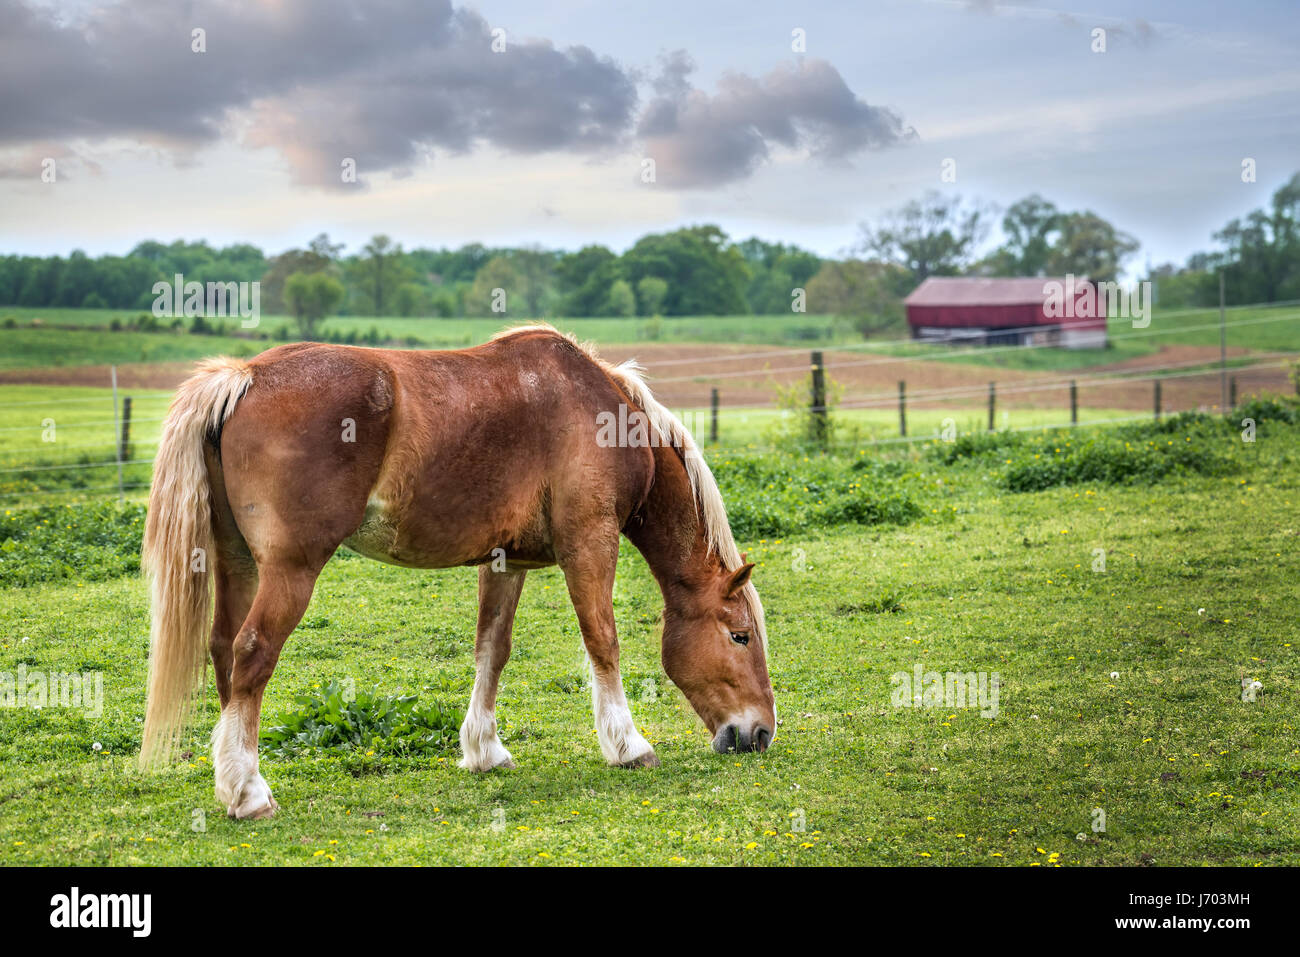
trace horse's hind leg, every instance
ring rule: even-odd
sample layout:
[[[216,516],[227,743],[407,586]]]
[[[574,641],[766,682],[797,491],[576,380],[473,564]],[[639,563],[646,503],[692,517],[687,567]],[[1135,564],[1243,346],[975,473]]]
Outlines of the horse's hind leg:
[[[231,697],[232,674],[234,663],[234,641],[251,608],[258,586],[258,573],[253,558],[227,554],[219,550],[215,567],[215,612],[209,647],[220,705],[224,709]]]
[[[512,757],[499,738],[495,713],[495,705],[500,674],[511,652],[513,623],[526,572],[522,571],[496,572],[486,565],[479,568],[479,608],[475,647],[476,675],[470,702],[459,735],[463,753],[460,767],[483,772],[498,767],[514,767]]]
[[[597,734],[603,755],[610,764],[628,767],[656,767],[660,763],[652,747],[636,728],[624,693],[619,666],[619,651],[612,600],[613,587],[618,555],[618,531],[615,526],[608,534],[589,534],[580,547],[558,551],[557,558],[564,573],[571,600],[576,612],[592,671],[592,695]]]
[[[233,818],[254,818],[270,816],[279,808],[259,771],[257,745],[263,693],[287,637],[300,620],[310,599],[319,568],[285,564],[261,565],[257,590],[250,610],[234,640],[229,695],[213,734],[212,747],[216,795]]]
[[[220,461],[209,451],[208,458],[209,474],[216,476],[212,483],[215,553],[212,557],[215,586],[215,611],[209,646],[220,704],[223,709],[231,697],[231,675],[234,662],[233,643],[251,608],[258,586],[257,566],[249,549],[235,522],[220,474]]]

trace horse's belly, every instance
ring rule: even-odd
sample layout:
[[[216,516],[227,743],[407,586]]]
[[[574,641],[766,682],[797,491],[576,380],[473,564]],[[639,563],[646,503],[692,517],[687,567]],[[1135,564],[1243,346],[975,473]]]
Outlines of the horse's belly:
[[[366,557],[390,564],[412,567],[432,567],[416,560],[420,557],[399,547],[397,529],[386,517],[380,507],[370,502],[360,527],[342,544]]]
[[[464,515],[459,522],[436,523],[422,522],[394,522],[381,501],[373,499],[368,503],[361,525],[342,543],[365,557],[394,565],[416,568],[441,568],[502,562],[512,567],[539,567],[554,564],[554,555],[547,535],[539,523],[527,530],[505,536],[499,541],[467,532],[475,524]]]

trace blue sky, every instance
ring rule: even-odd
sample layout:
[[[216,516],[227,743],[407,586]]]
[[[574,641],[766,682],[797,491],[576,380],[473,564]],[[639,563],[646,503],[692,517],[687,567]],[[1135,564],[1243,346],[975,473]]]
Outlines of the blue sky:
[[[409,246],[536,243],[570,248],[594,241],[621,249],[646,231],[714,221],[737,239],[753,234],[835,255],[854,243],[858,223],[934,188],[1004,206],[1034,191],[1069,209],[1091,209],[1137,237],[1143,246],[1129,267],[1186,258],[1228,219],[1267,203],[1272,191],[1300,168],[1300,12],[1294,2],[994,2],[947,0],[798,3],[657,1],[653,4],[489,0],[463,8],[453,44],[478,44],[483,29],[505,29],[508,57],[586,46],[604,66],[576,58],[518,73],[507,90],[479,99],[471,85],[510,61],[413,52],[409,70],[399,69],[403,36],[381,36],[372,58],[354,63],[356,80],[320,79],[307,55],[261,76],[226,51],[240,39],[217,11],[239,4],[208,2],[154,33],[109,8],[117,39],[105,77],[59,60],[70,33],[9,38],[31,65],[2,84],[0,98],[0,251],[121,253],[143,238],[254,242],[274,253],[324,231],[353,249],[379,231]],[[673,132],[656,140],[647,119],[667,55],[688,53],[690,93],[675,101]],[[584,84],[613,116],[597,130],[552,137],[570,87]],[[355,144],[371,160],[362,190],[329,188],[311,170],[352,146],[348,136],[385,140]],[[425,103],[431,86],[451,83],[465,90],[473,133],[450,149],[446,103]],[[129,103],[108,123],[94,114],[85,90],[120,82]],[[187,44],[189,21],[212,24],[206,60],[176,59],[171,43]],[[733,140],[746,130],[715,130],[715,119],[740,115],[774,131],[741,148]],[[815,133],[781,141],[784,109],[826,121]],[[310,43],[350,56],[349,27],[314,33]],[[658,149],[665,173],[655,185],[639,181],[640,162]],[[412,150],[403,124],[418,112],[433,138]],[[39,159],[53,154],[60,166],[55,184],[40,182]],[[852,92],[837,99],[807,73],[814,68]],[[68,31],[93,4],[58,6]],[[916,137],[873,132],[893,117]],[[1241,182],[1241,162],[1249,156],[1257,163],[1257,183]],[[279,41],[258,61],[294,60]],[[943,160],[956,161],[957,182],[940,182]],[[806,31],[806,53],[791,51],[791,31]],[[1106,53],[1090,50],[1097,27],[1107,30]],[[38,0],[2,0],[30,9]],[[839,145],[818,149],[819,135]],[[290,12],[298,0],[274,0]]]

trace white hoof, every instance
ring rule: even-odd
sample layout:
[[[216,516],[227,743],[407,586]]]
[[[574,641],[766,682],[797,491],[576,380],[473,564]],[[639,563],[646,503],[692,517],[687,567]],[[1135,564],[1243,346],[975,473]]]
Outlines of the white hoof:
[[[459,762],[459,766],[464,769],[477,772],[482,772],[500,768],[512,769],[516,767],[510,753],[498,739],[493,739],[480,748],[467,750],[465,754]]]
[[[256,819],[270,817],[279,809],[278,803],[274,800],[270,788],[260,774],[255,774],[244,782],[239,791],[227,804],[227,816],[238,819]]]
[[[499,738],[495,716],[490,712],[478,709],[472,704],[459,730],[459,738],[464,755],[458,763],[461,768],[477,772],[488,771],[497,768],[515,768],[512,757]]]
[[[607,763],[613,766],[635,767],[640,766],[658,766],[652,745],[638,732],[629,715],[624,719],[616,719],[598,726],[598,740]]]

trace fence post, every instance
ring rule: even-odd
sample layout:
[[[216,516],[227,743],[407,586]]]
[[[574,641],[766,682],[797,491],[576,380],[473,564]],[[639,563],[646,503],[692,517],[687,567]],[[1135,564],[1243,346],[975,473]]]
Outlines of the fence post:
[[[995,428],[995,406],[996,402],[995,383],[990,381],[988,393],[988,431],[992,432]]]
[[[906,437],[907,433],[906,416],[906,405],[905,382],[901,379],[898,383],[899,422],[900,432],[900,437]]]
[[[711,409],[710,442],[713,444],[717,444],[719,440],[719,392],[717,388],[712,388],[711,393]]]
[[[1070,402],[1071,424],[1073,426],[1078,424],[1077,383],[1076,380],[1071,380],[1070,385]]]
[[[1156,422],[1160,421],[1162,409],[1161,396],[1161,380],[1157,377],[1154,381],[1154,416]]]
[[[1219,268],[1219,307],[1220,329],[1220,362],[1221,384],[1221,402],[1227,405],[1226,360],[1226,331],[1225,308],[1225,282],[1223,270]],[[1225,407],[1222,411],[1226,414],[1229,410]]]
[[[120,436],[120,421],[118,407],[118,396],[116,366],[110,366],[111,375],[114,424],[114,437]],[[123,458],[121,452],[121,445],[114,441],[119,495],[119,503],[124,502],[123,473]]]
[[[122,415],[120,435],[120,442],[118,456],[120,461],[125,462],[131,460],[130,445],[130,431],[132,400],[131,396],[124,396],[122,406]]]
[[[828,431],[823,354],[819,351],[815,351],[811,353],[812,371],[812,419],[813,437],[817,444],[825,446]]]
[[[1226,412],[1230,412],[1236,409],[1237,405],[1237,378],[1235,375],[1230,377],[1229,384],[1229,404]]]

